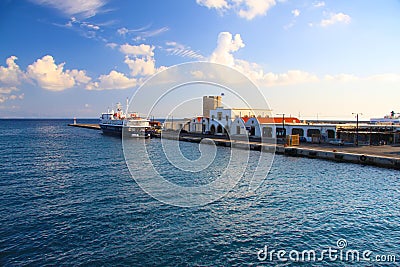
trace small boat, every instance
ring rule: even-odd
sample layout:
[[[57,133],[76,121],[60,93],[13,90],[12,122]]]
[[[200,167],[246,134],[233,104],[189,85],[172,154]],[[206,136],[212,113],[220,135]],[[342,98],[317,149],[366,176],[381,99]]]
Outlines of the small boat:
[[[117,103],[116,110],[112,110],[101,114],[99,125],[104,134],[116,135],[120,136],[136,138],[150,138],[150,120],[140,117],[138,113],[134,112],[128,112],[128,104],[127,107],[126,112],[123,111],[120,103]]]

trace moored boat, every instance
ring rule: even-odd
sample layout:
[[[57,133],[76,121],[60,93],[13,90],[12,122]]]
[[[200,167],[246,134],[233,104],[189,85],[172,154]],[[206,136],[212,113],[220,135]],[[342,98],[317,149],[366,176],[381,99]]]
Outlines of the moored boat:
[[[387,115],[382,118],[371,118],[370,121],[371,124],[400,124],[400,113],[397,113],[393,111],[389,114],[391,115]]]
[[[120,103],[118,103],[115,111],[113,110],[101,114],[99,125],[102,130],[104,134],[108,134],[121,136],[124,135],[124,137],[141,138],[150,138],[150,128],[149,119],[141,118],[138,113],[134,112],[128,112],[128,107],[126,112],[123,111]]]

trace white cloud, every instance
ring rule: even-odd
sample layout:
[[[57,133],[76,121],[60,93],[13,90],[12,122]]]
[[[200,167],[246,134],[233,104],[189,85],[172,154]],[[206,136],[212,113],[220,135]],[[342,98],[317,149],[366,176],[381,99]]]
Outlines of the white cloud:
[[[276,5],[275,0],[196,0],[197,4],[204,6],[210,9],[215,9],[219,11],[232,10],[240,17],[249,20],[251,20],[258,16],[262,16],[266,15],[267,11],[271,8]]]
[[[351,18],[350,16],[343,13],[331,13],[328,19],[325,19],[320,22],[320,25],[323,27],[329,26],[337,23],[341,23],[348,24],[351,22]]]
[[[73,27],[74,25],[78,25],[79,27],[84,28],[90,30],[96,30],[94,31],[100,30],[100,26],[95,24],[84,21],[81,21],[79,20],[75,17],[71,17],[69,21],[63,26],[65,26],[69,28]]]
[[[77,16],[85,18],[92,17],[98,13],[102,11],[100,10],[106,5],[107,1],[105,0],[30,0],[39,5],[48,6],[57,9],[63,13],[68,16]]]
[[[287,72],[281,73],[265,72],[258,64],[250,62],[243,60],[236,60],[235,68],[243,73],[259,86],[263,86],[267,87],[274,86],[280,86],[296,84],[305,83],[311,83],[319,81],[319,78],[314,74],[305,71],[299,70],[288,70]]]
[[[149,37],[153,37],[161,34],[167,31],[169,31],[169,27],[162,27],[157,29],[151,30],[147,30],[150,28],[150,24],[146,26],[138,29],[129,29],[125,27],[123,27],[117,30],[117,34],[121,35],[121,36],[125,37],[128,35],[135,35],[133,39],[135,41],[142,41]]]
[[[45,89],[53,91],[61,91],[72,87],[76,85],[84,84],[90,81],[92,79],[86,75],[85,71],[81,70],[64,70],[65,63],[56,64],[53,57],[49,55],[47,55],[37,60],[33,63],[27,67],[27,76],[32,79],[36,81],[38,85]]]
[[[273,0],[245,0],[239,2],[243,2],[244,8],[243,7],[239,10],[238,14],[239,16],[248,20],[251,20],[257,16],[262,16],[266,14],[269,9],[276,5],[276,2]]]
[[[203,56],[198,52],[191,49],[191,48],[184,45],[180,44],[176,42],[166,42],[167,49],[166,47],[165,49],[170,55],[174,55],[182,57],[185,57],[197,59],[204,59],[204,56]]]
[[[20,90],[16,87],[0,87],[0,104],[5,102],[8,100],[14,100],[18,99],[22,100],[24,98],[24,94],[23,93],[18,95],[12,94],[10,93],[14,93]]]
[[[15,62],[18,58],[15,56],[10,56],[6,61],[7,67],[0,66],[0,84],[12,85],[14,86],[20,84],[23,77],[23,73]]]
[[[132,77],[139,76],[143,77],[144,76],[149,76],[154,74],[164,67],[157,68],[155,63],[154,52],[155,47],[150,45],[145,44],[135,45],[124,44],[120,46],[120,52],[125,53],[125,58],[124,63],[126,63],[130,70],[130,74]]]
[[[109,48],[114,49],[119,45],[115,43],[108,43],[107,42],[106,47],[111,47]]]
[[[293,27],[296,23],[296,19],[301,13],[301,11],[297,9],[295,9],[291,11],[291,13],[293,16],[292,20],[291,22],[284,26],[282,27],[286,30],[287,30]]]
[[[169,27],[163,27],[158,29],[146,31],[141,32],[140,35],[143,39],[144,38],[156,36],[167,31],[169,31]]]
[[[20,99],[21,101],[24,97],[24,94],[23,93],[19,95],[10,95],[8,98],[8,99],[13,100]]]
[[[154,52],[153,51],[155,47],[154,46],[146,45],[147,44],[133,45],[125,44],[120,46],[120,50],[123,54],[127,55],[142,56],[150,56],[150,57],[154,56]]]
[[[333,75],[325,75],[325,80],[330,81],[348,82],[359,80],[360,78],[352,74],[347,74],[341,73],[343,74]]]
[[[368,80],[375,81],[387,82],[391,82],[400,83],[400,74],[392,73],[383,73],[385,74],[381,74],[373,75],[368,77]]]
[[[66,73],[75,79],[75,82],[77,85],[86,84],[91,81],[91,78],[86,75],[86,71],[82,70],[78,70],[74,69],[72,70],[67,70]]]
[[[127,77],[122,73],[112,70],[109,74],[105,75],[101,75],[98,79],[98,81],[90,83],[86,86],[86,89],[91,90],[102,90],[123,89],[132,88],[136,86],[138,81],[134,78],[129,78]]]
[[[288,85],[304,83],[310,83],[319,81],[318,77],[315,75],[311,73],[305,71],[297,70],[290,70],[285,73],[281,73],[277,74],[270,72],[265,74],[260,81],[262,85],[267,86],[275,86]]]
[[[18,58],[15,56],[10,56],[6,61],[6,67],[0,65],[0,103],[3,103],[9,100],[23,99],[23,94],[19,95],[12,94],[20,90],[16,87],[21,84],[21,82],[25,80],[25,75],[23,71],[21,71],[19,66],[15,62]]]
[[[192,74],[193,78],[198,79],[204,79],[205,77],[205,75],[202,71],[198,70],[194,70],[196,71],[191,71],[191,76]]]
[[[124,61],[128,66],[131,71],[131,75],[134,76],[146,76],[153,75],[157,70],[155,66],[155,59],[151,57],[135,58],[132,59],[127,56],[126,56]]]
[[[359,81],[370,82],[391,83],[400,83],[400,73],[385,73],[366,76],[362,77],[363,76],[357,76],[353,74],[347,74],[341,73],[343,74],[331,75],[326,75],[324,76],[325,80],[329,81],[346,82],[352,82]]]
[[[245,46],[245,45],[242,40],[240,34],[236,34],[233,39],[232,33],[227,32],[222,32],[218,35],[217,46],[213,52],[210,57],[210,61],[230,66],[234,66],[235,62],[234,57],[232,53],[235,52],[241,48]]]
[[[158,67],[155,66],[154,52],[154,47],[149,45],[143,44],[144,45],[132,46],[128,45],[122,46],[122,51],[127,53],[124,61],[130,69],[132,77],[128,77],[124,74],[113,70],[109,73],[104,75],[100,75],[95,81],[91,82],[92,79],[86,75],[86,71],[75,69],[65,69],[65,63],[56,64],[55,60],[50,54],[38,59],[27,67],[26,72],[20,70],[18,65],[14,62],[17,58],[13,56],[7,59],[7,67],[0,66],[0,95],[2,103],[8,100],[22,99],[25,94],[16,95],[14,92],[19,90],[16,86],[22,81],[22,76],[24,81],[35,81],[41,88],[52,91],[60,91],[77,86],[81,86],[89,90],[98,90],[125,89],[137,86],[143,77],[148,76],[166,68],[164,66]]]
[[[76,18],[72,16],[69,21],[64,25],[67,27],[73,27],[73,24],[78,23],[77,19]]]
[[[53,25],[73,30],[77,32],[82,36],[86,38],[92,39],[95,38],[102,41],[107,42],[107,40],[101,36],[102,34],[100,24],[94,24],[86,21],[82,21],[73,16],[72,16],[68,22],[66,24],[62,25],[54,23],[53,24]],[[107,23],[105,23],[101,25],[107,25]]]
[[[124,36],[128,33],[129,33],[129,30],[126,28],[124,27],[117,30],[117,32],[118,34]]]
[[[88,23],[83,24],[84,26],[90,29],[94,30],[98,30],[101,28],[97,25],[92,24]]]
[[[179,43],[173,41],[169,41],[165,43],[167,44],[165,45],[169,46],[173,46],[174,47],[179,45]]]
[[[15,91],[18,91],[18,88],[16,87],[0,87],[0,95],[5,94],[9,94]]]
[[[324,7],[325,6],[325,2],[323,1],[320,1],[313,3],[313,7],[317,8]]]
[[[16,95],[10,95],[8,98],[8,99],[13,100],[17,99],[18,96]]]
[[[215,9],[228,9],[229,7],[228,2],[225,0],[196,0],[196,3],[200,5],[204,6],[210,9],[214,8]]]
[[[155,47],[147,44],[131,45],[127,43],[119,46],[119,51],[125,55],[124,64],[125,62],[130,70],[129,77],[122,73],[113,70],[108,74],[99,76],[99,78],[95,81],[87,84],[86,89],[91,90],[102,90],[123,89],[132,88],[140,84],[144,77],[152,75],[166,67],[161,66],[157,68],[155,63],[154,52]],[[117,47],[117,44],[111,43],[106,45],[112,48]],[[125,30],[121,30],[121,33],[126,32]]]
[[[277,74],[270,72],[265,73],[261,66],[256,63],[250,62],[245,60],[237,59],[234,57],[233,53],[245,46],[239,34],[236,34],[234,38],[230,32],[221,32],[218,37],[217,47],[211,55],[209,59],[212,62],[223,64],[235,68],[247,76],[257,84],[260,86],[277,86],[294,84],[314,82],[319,80],[316,75],[300,70],[290,70],[284,73]],[[192,75],[197,75],[196,73],[192,73]]]
[[[294,10],[292,10],[291,13],[292,13],[294,17],[298,17],[300,14],[301,13],[300,10],[296,9]]]

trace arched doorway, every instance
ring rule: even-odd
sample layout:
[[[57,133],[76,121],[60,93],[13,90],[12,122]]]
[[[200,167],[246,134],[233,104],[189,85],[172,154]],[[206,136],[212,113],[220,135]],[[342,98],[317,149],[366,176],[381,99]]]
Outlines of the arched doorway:
[[[218,125],[217,129],[217,133],[220,134],[224,133],[223,132],[223,129],[221,125]]]
[[[216,130],[214,125],[211,125],[210,129],[210,133],[213,135],[214,135]]]
[[[255,126],[251,126],[250,131],[250,136],[255,136],[256,130]]]

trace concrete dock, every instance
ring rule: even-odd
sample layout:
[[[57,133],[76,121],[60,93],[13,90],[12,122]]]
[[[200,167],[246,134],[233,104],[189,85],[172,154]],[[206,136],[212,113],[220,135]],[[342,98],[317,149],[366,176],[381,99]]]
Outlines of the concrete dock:
[[[323,144],[303,144],[299,146],[285,146],[281,144],[274,145],[257,142],[247,142],[236,140],[219,139],[211,138],[216,145],[229,147],[233,145],[239,148],[254,150],[279,154],[287,156],[298,157],[303,157],[327,160],[331,161],[352,163],[364,165],[368,165],[386,168],[396,169],[400,169],[400,146],[392,146],[388,145],[382,146],[338,146]],[[183,136],[179,138],[181,141],[194,142],[199,143],[202,138],[196,137]]]
[[[68,124],[68,126],[76,127],[85,128],[91,129],[100,130],[100,128],[99,124]]]
[[[379,151],[374,151],[369,148],[371,147],[358,147],[357,152],[351,152],[344,148],[334,148],[329,149],[325,147],[311,147],[307,146],[293,147],[289,147],[277,146],[276,153],[291,156],[314,158],[340,162],[357,163],[355,164],[369,165],[387,168],[400,169],[400,159],[399,154],[391,155],[385,155]]]

